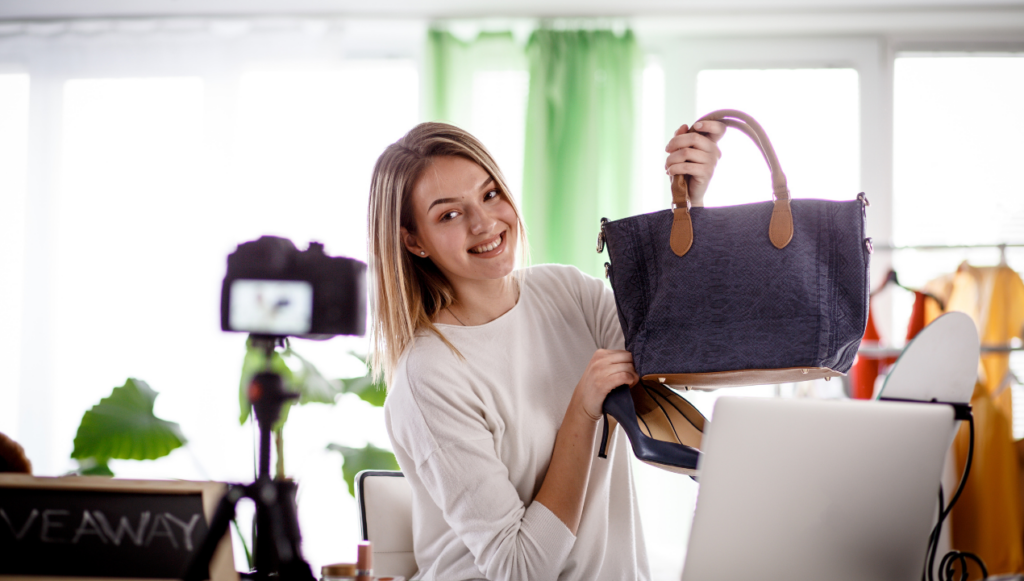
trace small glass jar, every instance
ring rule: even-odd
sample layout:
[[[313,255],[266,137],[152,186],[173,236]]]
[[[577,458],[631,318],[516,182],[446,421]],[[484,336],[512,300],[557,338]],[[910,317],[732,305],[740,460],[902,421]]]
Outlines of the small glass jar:
[[[355,564],[349,563],[336,563],[338,564],[324,565],[321,569],[321,581],[354,581],[356,578],[356,568]]]

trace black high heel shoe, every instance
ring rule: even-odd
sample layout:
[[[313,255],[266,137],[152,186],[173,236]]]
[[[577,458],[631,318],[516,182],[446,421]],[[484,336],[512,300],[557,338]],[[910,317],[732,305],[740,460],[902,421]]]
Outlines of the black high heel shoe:
[[[692,404],[665,386],[657,383],[646,384],[642,381],[631,388],[625,385],[620,386],[611,391],[603,404],[604,424],[599,456],[606,459],[609,434],[615,427],[609,423],[615,421],[621,425],[629,439],[633,452],[641,461],[672,472],[695,476],[700,455],[699,449],[706,419]]]

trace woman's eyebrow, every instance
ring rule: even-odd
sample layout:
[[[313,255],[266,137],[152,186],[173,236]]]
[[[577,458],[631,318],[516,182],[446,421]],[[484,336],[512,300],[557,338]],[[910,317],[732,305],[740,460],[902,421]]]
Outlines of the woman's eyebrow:
[[[456,198],[440,198],[435,200],[429,205],[428,210],[432,209],[436,205],[441,204],[454,203],[460,200]]]
[[[460,200],[456,198],[440,198],[433,201],[428,207],[428,212],[436,205],[440,204],[444,204],[457,202]],[[479,187],[478,189],[483,189],[487,187],[494,182],[494,177],[488,177]]]

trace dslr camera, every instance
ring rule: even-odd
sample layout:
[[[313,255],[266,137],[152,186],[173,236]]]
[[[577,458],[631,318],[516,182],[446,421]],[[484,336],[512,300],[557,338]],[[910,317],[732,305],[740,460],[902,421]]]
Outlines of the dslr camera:
[[[221,299],[221,326],[223,330],[273,336],[293,336],[306,338],[323,339],[338,335],[363,335],[365,331],[366,309],[366,264],[351,258],[326,256],[322,243],[310,242],[307,250],[299,251],[289,239],[271,236],[264,236],[255,241],[242,243],[227,259],[227,273],[223,281]]]

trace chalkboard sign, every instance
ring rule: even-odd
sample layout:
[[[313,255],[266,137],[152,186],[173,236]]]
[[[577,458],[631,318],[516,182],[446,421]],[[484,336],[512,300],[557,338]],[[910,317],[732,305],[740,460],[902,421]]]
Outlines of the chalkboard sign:
[[[37,478],[25,475],[0,474],[0,581],[83,578],[132,579],[180,579],[191,558],[206,536],[208,523],[225,489],[224,484],[204,482],[119,480],[95,477]],[[237,581],[229,537],[225,534],[211,562],[210,572],[212,581]]]

